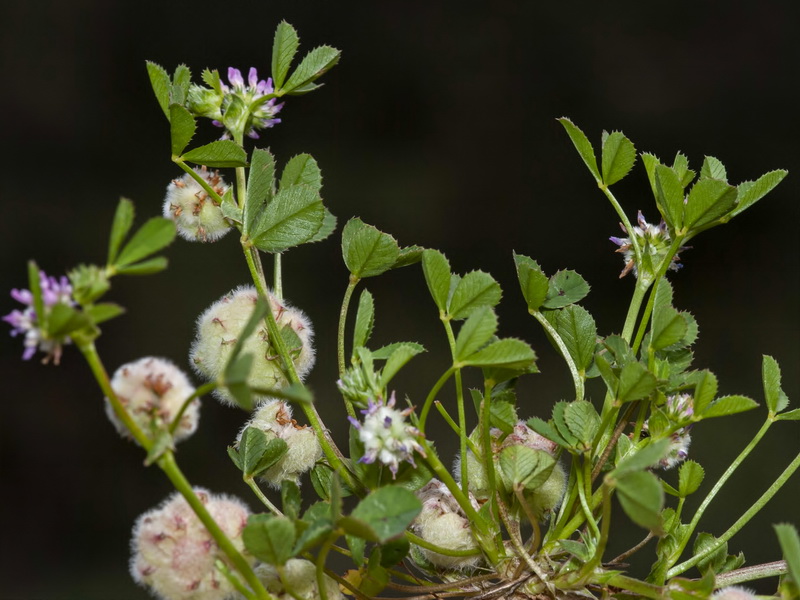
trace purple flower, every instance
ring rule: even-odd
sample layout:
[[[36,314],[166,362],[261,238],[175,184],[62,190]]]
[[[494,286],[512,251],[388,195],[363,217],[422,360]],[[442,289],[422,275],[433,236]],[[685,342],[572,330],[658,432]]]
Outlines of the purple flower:
[[[666,224],[663,219],[658,226],[647,222],[641,211],[638,211],[637,218],[638,224],[632,227],[633,231],[629,233],[624,225],[620,224],[623,232],[634,235],[638,242],[642,253],[650,256],[654,268],[658,267],[659,261],[663,259],[670,245],[670,237]],[[638,267],[631,237],[617,237],[613,236],[608,239],[620,247],[616,251],[623,254],[625,265],[619,277],[623,277],[632,271],[638,278]],[[669,266],[670,270],[678,270],[681,266],[678,262],[679,258],[677,252],[673,257]]]
[[[12,289],[10,294],[12,298],[26,306],[21,310],[15,310],[1,318],[12,326],[11,335],[25,334],[23,359],[28,360],[33,356],[37,349],[45,353],[44,363],[48,362],[52,357],[54,364],[59,365],[63,344],[72,342],[69,337],[57,338],[51,338],[42,328],[42,322],[34,307],[34,294],[28,289]],[[40,284],[44,309],[46,315],[54,305],[61,303],[70,306],[76,305],[71,296],[72,288],[67,277],[63,276],[58,279],[48,276],[40,270]]]
[[[369,400],[368,409],[361,411],[365,416],[363,425],[354,418],[349,416],[350,423],[359,431],[359,439],[364,444],[365,452],[359,462],[370,464],[377,460],[390,468],[394,477],[399,469],[399,461],[406,461],[415,466],[413,458],[413,451],[417,452],[424,457],[425,453],[423,448],[417,439],[423,435],[414,427],[407,424],[405,419],[414,409],[410,407],[402,411],[395,409],[395,397],[393,393],[387,403]]]
[[[221,86],[225,96],[238,96],[249,109],[249,115],[245,131],[248,136],[255,139],[259,137],[257,130],[261,129],[270,128],[282,121],[274,116],[282,109],[284,103],[276,103],[276,98],[265,99],[275,92],[271,77],[266,80],[259,80],[256,68],[250,67],[246,84],[240,70],[229,66],[228,73],[229,86],[222,82]],[[212,123],[218,126],[223,126],[219,119],[215,119]],[[230,100],[223,100],[223,110]]]

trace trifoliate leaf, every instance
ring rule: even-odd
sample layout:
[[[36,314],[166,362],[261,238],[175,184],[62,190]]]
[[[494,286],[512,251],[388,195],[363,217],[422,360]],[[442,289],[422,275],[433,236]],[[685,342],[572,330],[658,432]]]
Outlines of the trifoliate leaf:
[[[535,450],[523,445],[515,444],[502,449],[499,460],[501,472],[509,488],[515,488],[536,489],[546,482],[550,476],[556,463],[555,459],[547,452],[540,450]]]
[[[170,113],[169,108],[170,100],[171,78],[165,69],[159,65],[150,61],[146,61],[146,66],[153,91],[159,104],[167,119],[170,120]]]
[[[170,93],[170,103],[178,104],[182,105],[185,104],[188,91],[191,81],[191,71],[184,63],[177,66],[172,79],[172,85]]]
[[[778,363],[772,356],[764,355],[762,361],[762,376],[763,386],[766,404],[768,409],[771,414],[776,414],[785,409],[788,404],[788,398],[782,393],[781,384],[781,371]]]
[[[281,189],[294,185],[300,184],[308,186],[318,191],[322,188],[322,178],[321,171],[315,159],[310,154],[301,154],[295,156],[288,161],[281,175],[280,184]]]
[[[738,192],[738,204],[728,217],[736,216],[757,202],[778,185],[788,173],[786,170],[775,170],[765,174],[753,182],[751,181],[741,183],[737,188]]]
[[[614,478],[620,478],[624,477],[628,474],[638,471],[642,471],[657,464],[665,455],[669,448],[669,439],[662,439],[647,445],[640,449],[628,453],[622,460],[618,461],[615,469],[609,475]]]
[[[507,338],[492,343],[460,362],[462,366],[497,367],[504,367],[510,369],[523,369],[532,365],[536,358],[535,353],[528,344],[520,340],[512,338]]]
[[[390,381],[403,366],[412,358],[424,350],[419,344],[409,343],[399,343],[395,348],[387,359],[384,367],[381,373],[380,386],[385,389]]]
[[[570,448],[574,445],[568,442],[567,442],[555,428],[547,422],[538,417],[532,417],[527,421],[527,425],[536,432],[553,442],[564,448]]]
[[[319,86],[308,86],[335,65],[336,65],[341,56],[341,51],[328,46],[321,46],[310,51],[304,58],[282,87],[282,92],[293,95],[304,93]]]
[[[702,165],[700,173],[701,179],[714,179],[727,182],[727,174],[726,169],[722,162],[713,156],[706,156]]]
[[[694,393],[693,404],[693,409],[696,414],[703,414],[706,409],[716,397],[718,386],[717,377],[709,371],[705,370],[698,375]]]
[[[651,348],[658,350],[672,345],[680,341],[686,334],[688,330],[687,319],[670,305],[653,314],[650,344]]]
[[[247,166],[247,157],[245,151],[237,144],[230,140],[218,140],[191,150],[180,158],[184,161],[211,167],[224,168],[244,167]]]
[[[562,340],[579,371],[585,371],[593,360],[597,337],[597,331],[595,321],[588,311],[577,305],[570,305],[562,309],[555,311],[547,311],[546,316]]]
[[[122,267],[131,265],[152,254],[159,251],[168,245],[174,240],[176,233],[175,225],[171,220],[160,217],[153,217],[144,223],[136,232],[122,249],[117,258],[114,265],[117,271]]]
[[[679,467],[679,494],[682,499],[697,491],[703,481],[705,473],[701,465],[696,462],[691,460],[687,460]]]
[[[654,198],[658,198],[655,173],[656,166],[660,165],[661,163],[658,157],[651,153],[642,153],[641,155],[642,161],[646,171],[651,188]]]
[[[472,354],[488,343],[494,335],[497,329],[498,324],[496,315],[490,307],[484,306],[474,311],[461,328],[456,339],[455,360],[460,361],[465,359]]]
[[[661,511],[663,506],[664,494],[662,487],[657,477],[648,471],[636,471],[627,474],[616,482],[617,495],[624,511],[634,522],[658,535],[662,533],[662,526]]]
[[[196,124],[195,119],[189,111],[180,104],[171,104],[169,108],[170,114],[170,125],[171,147],[172,155],[176,157],[181,155],[193,137],[196,131]]]
[[[549,281],[547,296],[545,300],[542,304],[543,308],[551,309],[560,308],[580,301],[588,294],[590,289],[588,283],[577,272],[570,270],[561,270],[551,277]]]
[[[553,421],[558,432],[567,443],[569,448],[576,448],[580,440],[575,434],[573,434],[565,419],[565,412],[570,403],[563,401],[558,401],[554,406],[552,411]]]
[[[529,310],[534,311],[540,308],[546,299],[549,288],[549,280],[535,261],[524,255],[517,255],[515,252],[514,257],[518,279],[521,289]]]
[[[698,229],[711,224],[727,214],[734,208],[737,202],[737,189],[723,181],[712,179],[700,179],[694,184],[689,193],[684,209],[684,223],[687,228]]]
[[[461,278],[454,290],[450,299],[447,311],[451,318],[458,320],[467,318],[473,311],[483,307],[493,307],[499,303],[502,293],[500,286],[491,275],[482,271],[472,271]]]
[[[283,20],[278,26],[276,30],[273,43],[271,71],[275,89],[280,90],[285,81],[291,64],[299,45],[299,39],[296,31],[293,26]]]
[[[281,566],[294,556],[293,548],[296,537],[295,527],[292,521],[286,517],[281,517],[265,514],[257,514],[248,516],[247,524],[242,533],[245,548],[255,557],[269,564]]]
[[[356,277],[361,278],[377,276],[391,269],[399,255],[399,246],[393,237],[380,231],[376,228],[366,224],[358,218],[351,218],[345,226],[342,232],[342,249],[344,261],[351,274]]]
[[[566,405],[563,412],[564,421],[572,434],[576,439],[583,443],[584,447],[589,447],[598,430],[600,423],[600,418],[593,406],[590,402],[583,400],[576,400]]]
[[[307,242],[320,230],[324,217],[324,208],[319,194],[309,186],[299,185],[281,189],[263,211],[251,234],[252,243],[262,251],[276,253]]]
[[[686,156],[680,152],[677,152],[673,163],[672,168],[678,176],[681,184],[684,188],[689,185],[695,176],[695,172],[688,167],[688,160]]]
[[[701,415],[703,419],[730,415],[750,410],[759,406],[755,401],[748,397],[735,395],[721,397],[709,405]]]
[[[436,304],[440,311],[445,312],[447,308],[447,304],[450,288],[451,275],[449,262],[445,256],[440,251],[428,249],[424,251],[422,257],[422,263],[423,271],[428,288]]]
[[[335,232],[337,225],[337,218],[326,208],[324,208],[324,215],[322,223],[317,233],[308,240],[308,243],[314,243],[326,239]]]
[[[681,180],[676,172],[672,169],[666,166],[658,164],[655,168],[656,199],[661,213],[670,228],[676,230],[683,227],[684,200],[684,187]]]
[[[613,184],[625,177],[634,165],[636,158],[636,151],[632,142],[620,132],[616,131],[610,134],[603,142],[602,149],[602,178],[605,185],[608,186]]]
[[[113,265],[117,258],[119,250],[123,240],[131,228],[134,218],[135,211],[133,203],[129,200],[125,198],[121,198],[116,209],[112,224],[109,242],[109,247],[107,265]]]
[[[627,402],[647,398],[655,389],[658,382],[656,377],[645,366],[638,362],[628,362],[621,370],[619,376],[619,381],[616,393],[617,399],[621,402]]]
[[[597,162],[594,150],[586,135],[566,117],[557,119],[564,127],[579,154],[597,182],[601,183],[601,177],[597,166]]]
[[[269,150],[259,149],[254,149],[252,154],[247,187],[247,194],[242,213],[244,226],[243,233],[251,237],[256,234],[257,221],[272,198],[275,173],[275,159]]]
[[[365,288],[360,295],[354,328],[353,339],[353,348],[361,346],[366,347],[374,326],[374,300],[372,294]]]
[[[366,523],[374,533],[374,540],[384,543],[403,534],[406,529],[421,510],[421,503],[414,493],[402,487],[394,485],[389,485],[373,491],[363,499],[359,503],[352,512],[352,517]]]

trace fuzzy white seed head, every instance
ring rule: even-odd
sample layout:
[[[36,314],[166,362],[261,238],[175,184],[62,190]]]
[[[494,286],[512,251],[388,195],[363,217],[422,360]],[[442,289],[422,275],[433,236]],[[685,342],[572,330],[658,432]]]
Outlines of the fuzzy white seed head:
[[[175,222],[177,233],[182,237],[190,241],[210,242],[220,239],[231,229],[231,225],[224,217],[220,206],[194,178],[187,173],[179,179],[175,179],[168,185],[163,207],[163,216]],[[228,186],[216,170],[211,172],[204,166],[194,170],[221,198],[227,191]]]
[[[319,600],[321,596],[317,583],[315,565],[308,560],[293,558],[287,561],[283,568],[284,579],[296,595],[303,600]],[[278,600],[292,600],[292,596],[288,593],[279,578],[276,568],[268,564],[259,564],[255,569],[256,574],[270,593],[275,595]],[[329,600],[345,600],[336,581],[325,575],[325,588]]]
[[[185,400],[195,392],[186,375],[170,361],[162,358],[146,357],[122,366],[115,372],[111,380],[111,386],[120,401],[140,428],[152,439],[158,431],[167,429],[175,418]],[[182,415],[173,437],[175,441],[183,440],[196,431],[198,425],[200,401],[196,398],[189,405]],[[114,411],[110,403],[106,397],[106,413],[115,427],[123,437],[133,438],[127,428]]]
[[[477,549],[477,544],[472,534],[469,521],[451,493],[441,481],[434,479],[417,491],[417,495],[423,505],[421,511],[413,523],[412,528],[417,535],[425,540],[447,549],[460,551]],[[481,555],[467,556],[447,556],[424,548],[420,548],[421,555],[434,566],[449,570],[458,570],[476,567],[481,561]],[[476,511],[479,505],[470,494],[470,500]]]
[[[214,565],[218,559],[233,567],[181,494],[174,493],[159,506],[141,515],[134,524],[130,568],[132,576],[137,583],[147,587],[158,597],[164,600],[223,600],[235,597],[236,590]],[[242,502],[234,498],[213,495],[203,489],[195,488],[195,493],[238,551],[245,552],[242,536],[250,511]],[[244,552],[245,559],[252,564],[255,559]]]
[[[736,586],[731,586],[729,587],[723,588],[714,593],[712,597],[713,600],[756,600],[755,594],[748,589]]]
[[[257,409],[250,421],[245,424],[237,438],[237,445],[248,426],[258,428],[272,438],[280,438],[287,443],[287,452],[271,467],[258,476],[275,489],[280,489],[282,481],[287,479],[299,484],[299,476],[312,468],[322,455],[322,450],[315,432],[311,427],[301,426],[293,419],[290,406],[281,400],[270,400]]]
[[[234,346],[245,325],[251,316],[257,301],[257,291],[251,286],[241,286],[227,294],[211,306],[198,318],[196,337],[190,352],[190,361],[198,373],[210,380],[216,380],[224,370]],[[298,376],[303,379],[313,367],[315,356],[311,323],[304,313],[269,294],[269,302],[279,328],[289,328],[295,343],[289,347]],[[281,361],[270,344],[266,325],[261,324],[244,343],[242,352],[253,354],[253,363],[248,381],[250,387],[267,388],[283,387],[287,382],[281,368]],[[233,399],[226,389],[217,389],[214,394],[224,403],[235,405]],[[257,396],[257,400],[264,400],[265,396]]]

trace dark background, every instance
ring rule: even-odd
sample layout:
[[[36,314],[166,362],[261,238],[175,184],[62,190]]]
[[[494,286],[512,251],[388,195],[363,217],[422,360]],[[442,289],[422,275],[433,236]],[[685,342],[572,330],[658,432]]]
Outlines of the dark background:
[[[586,276],[594,290],[583,303],[595,316],[601,334],[620,331],[634,281],[617,278],[623,264],[607,237],[619,234],[616,215],[597,189],[556,118],[567,114],[597,143],[603,128],[623,130],[640,149],[669,160],[681,149],[698,170],[704,153],[722,159],[734,184],[780,167],[794,172],[767,199],[727,226],[701,235],[683,255],[684,269],[673,276],[676,305],[693,312],[701,325],[695,365],[717,373],[722,393],[745,393],[761,402],[760,355],[771,353],[783,365],[784,389],[798,407],[798,149],[797,19],[790,2],[442,2],[292,2],[182,3],[18,0],[2,4],[3,159],[0,273],[4,289],[26,286],[25,261],[33,257],[50,275],[105,258],[108,225],[120,194],[134,199],[141,219],[159,213],[165,185],[181,172],[170,162],[167,124],[150,91],[143,61],[152,59],[171,70],[182,61],[194,69],[256,66],[267,75],[273,31],[282,18],[298,27],[303,51],[327,42],[345,53],[319,92],[286,101],[282,123],[262,138],[282,162],[300,152],[311,152],[324,170],[326,203],[343,223],[354,214],[392,234],[402,243],[442,249],[458,273],[478,268],[492,272],[506,291],[500,314],[502,335],[521,336],[536,347],[542,373],[521,384],[521,414],[547,417],[553,401],[571,396],[568,373],[526,311],[513,274],[512,250],[532,256],[549,272],[570,267]],[[156,469],[143,469],[140,449],[119,439],[105,419],[101,397],[78,353],[69,347],[59,368],[20,361],[21,340],[8,338],[0,346],[3,400],[0,405],[1,599],[133,599],[147,596],[126,573],[131,522],[170,492],[169,484]],[[127,315],[105,326],[98,345],[109,370],[146,354],[166,356],[185,366],[195,317],[211,302],[248,278],[234,234],[211,246],[176,242],[168,251],[170,270],[157,276],[115,280],[110,298],[130,308]],[[346,275],[336,238],[290,252],[284,261],[286,295],[315,322],[320,359],[310,379],[321,413],[342,440],[343,409],[335,389],[335,329]],[[399,393],[418,403],[447,364],[446,343],[418,265],[367,282],[377,306],[376,344],[414,338],[432,351],[396,379]],[[247,416],[208,399],[203,406],[200,432],[180,446],[179,460],[193,483],[253,500],[224,452]],[[709,512],[700,529],[720,534],[754,501],[798,451],[797,424],[779,423]],[[766,411],[760,410],[696,427],[691,455],[707,469],[706,491],[760,425]],[[770,523],[797,519],[798,476],[730,544],[753,564],[780,558]],[[639,166],[614,190],[632,220],[640,208],[652,222],[657,216],[643,169]],[[627,530],[611,553],[636,542],[643,532],[615,514],[615,531]],[[0,303],[3,315],[17,306],[7,295]],[[591,397],[600,402],[602,390],[591,386]]]

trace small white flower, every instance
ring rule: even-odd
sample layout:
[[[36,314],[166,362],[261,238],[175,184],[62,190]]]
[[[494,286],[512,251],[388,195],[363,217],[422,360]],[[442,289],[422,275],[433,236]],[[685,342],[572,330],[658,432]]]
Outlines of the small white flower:
[[[400,461],[406,461],[415,466],[413,458],[413,451],[417,452],[424,457],[426,452],[417,439],[423,436],[417,429],[406,422],[406,418],[414,409],[410,407],[402,411],[395,409],[395,396],[393,392],[387,403],[369,401],[368,409],[361,411],[365,416],[363,425],[355,419],[349,416],[350,423],[359,431],[359,439],[364,444],[365,452],[359,462],[370,464],[377,460],[383,464],[389,466],[394,477],[397,473]]]

